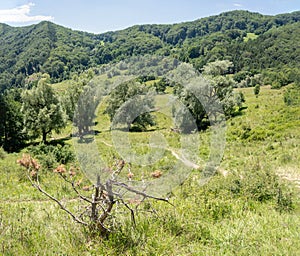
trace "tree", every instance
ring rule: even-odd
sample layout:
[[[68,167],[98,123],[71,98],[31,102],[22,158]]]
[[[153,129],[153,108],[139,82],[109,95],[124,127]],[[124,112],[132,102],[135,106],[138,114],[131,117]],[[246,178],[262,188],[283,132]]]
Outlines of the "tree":
[[[260,74],[256,74],[253,76],[248,74],[243,78],[245,79],[240,80],[238,84],[238,87],[244,88],[245,87],[255,87],[256,85],[261,86],[263,84],[262,75]]]
[[[257,97],[258,97],[260,90],[260,84],[256,84],[254,88],[254,93],[256,96]]]
[[[79,97],[79,95],[77,95],[78,99],[77,104],[72,107],[75,107],[73,114],[73,121],[74,125],[78,128],[78,132],[79,136],[83,136],[82,135],[87,133],[90,129],[90,127],[94,125],[94,119],[96,116],[95,112],[100,101],[100,98],[98,94],[96,89],[89,85],[85,85],[82,92]]]
[[[23,129],[23,116],[20,110],[21,109],[20,94],[19,90],[10,90],[0,95],[0,144],[6,151],[11,152],[18,150],[24,143],[26,136],[22,131]]]
[[[158,94],[164,94],[166,89],[166,87],[170,85],[168,80],[164,77],[163,78],[158,81],[159,82],[154,82],[153,86]]]
[[[185,88],[181,85],[177,84],[174,88],[173,92],[179,99],[183,105],[179,107],[173,106],[172,111],[176,123],[181,132],[188,133],[192,132],[195,128],[202,129],[206,128],[208,126],[204,120],[207,118],[207,114],[202,104],[196,96],[190,91]]]
[[[185,81],[192,86],[184,87],[180,84],[175,86],[173,93],[176,95],[186,108],[186,110],[174,111],[173,109],[173,114],[178,122],[182,132],[192,132],[191,127],[193,127],[192,121],[195,123],[198,129],[205,129],[209,124],[209,120],[216,120],[217,116],[224,113],[227,117],[232,116],[236,110],[237,102],[238,99],[233,94],[234,81],[231,77],[223,75],[232,67],[232,63],[228,61],[216,61],[209,64],[203,68],[204,72],[203,76],[196,79],[193,85],[193,74],[190,74],[191,78],[191,82]],[[187,117],[187,109],[193,117],[194,121]],[[184,77],[188,73],[186,70]],[[195,94],[196,91],[197,97]]]
[[[113,92],[112,92],[108,100],[108,104],[105,113],[109,115],[111,121],[115,121],[118,125],[125,126],[129,129],[132,123],[141,129],[145,129],[149,125],[155,125],[154,119],[149,112],[153,111],[154,107],[154,101],[150,90],[145,86],[133,80],[120,84]]]
[[[22,93],[22,97],[23,103],[21,110],[24,116],[24,129],[31,138],[36,138],[42,134],[42,139],[45,144],[47,141],[47,135],[53,131],[59,132],[66,124],[66,115],[62,109],[61,104],[57,96],[52,88],[48,83],[49,79],[49,76],[45,76],[41,79],[40,79],[36,87],[32,88],[31,90],[27,90]]]
[[[234,98],[233,88],[235,84],[234,80],[231,77],[227,76],[214,76],[212,77],[208,77],[208,78],[211,82],[211,86],[213,87],[213,91],[212,96],[215,97],[215,96],[219,99],[223,106],[224,114],[229,117],[233,114],[235,110],[235,106],[237,105],[235,97]]]
[[[73,120],[77,104],[80,96],[83,91],[83,87],[81,84],[77,83],[72,83],[65,92],[63,96],[63,106],[65,111],[67,115],[69,120],[71,121]]]
[[[245,103],[245,97],[244,95],[241,91],[239,92],[236,94],[235,93],[235,98],[236,104],[240,112],[241,109],[242,111],[243,103]]]
[[[216,60],[218,61],[211,62],[204,66],[203,69],[203,73],[206,75],[216,76],[225,75],[229,73],[230,73],[230,69],[233,68],[233,64],[231,61],[227,60]]]

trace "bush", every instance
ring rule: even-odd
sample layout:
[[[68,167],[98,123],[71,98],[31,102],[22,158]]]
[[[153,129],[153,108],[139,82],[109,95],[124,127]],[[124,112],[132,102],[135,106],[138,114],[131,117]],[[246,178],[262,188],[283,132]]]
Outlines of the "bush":
[[[40,144],[36,146],[32,146],[27,149],[34,157],[38,159],[44,168],[49,168],[47,169],[55,168],[57,165],[62,164],[66,164],[74,160],[75,158],[74,152],[71,149],[69,145],[47,145],[43,143]]]
[[[266,202],[271,201],[275,204],[275,209],[281,211],[291,211],[294,207],[294,197],[289,188],[284,182],[280,180],[277,174],[271,170],[267,168],[262,168],[258,162],[251,170],[247,170],[239,181],[240,182],[235,182],[234,191],[239,193],[248,198],[260,202]]]
[[[257,85],[262,85],[263,83],[262,76],[261,74],[257,74],[253,76],[246,76],[245,79],[241,80],[238,84],[238,87],[242,87],[240,88],[247,87],[253,87]]]
[[[204,192],[206,198],[222,198],[222,201],[216,202],[215,200],[212,207],[210,203],[208,209],[214,219],[222,218],[226,215],[230,214],[231,210],[230,205],[226,206],[226,201],[231,201],[230,198],[244,198],[245,201],[249,202],[266,203],[271,202],[275,209],[281,212],[286,211],[290,211],[294,209],[294,195],[288,185],[281,180],[275,172],[266,167],[262,167],[259,162],[250,167],[246,167],[244,171],[240,173],[232,173],[225,178],[217,175],[204,187],[206,192]]]
[[[283,85],[278,81],[273,81],[271,85],[272,89],[280,89]]]
[[[280,186],[279,183],[279,179],[275,174],[268,170],[262,170],[261,168],[257,168],[255,167],[252,171],[248,171],[242,181],[242,190],[244,195],[250,198],[256,200],[254,201],[265,202],[274,199],[277,197],[278,190]]]
[[[233,75],[233,79],[237,82],[239,83],[244,80],[248,77],[252,75],[251,72],[247,71],[239,71],[239,72]]]
[[[259,95],[260,89],[260,85],[258,84],[256,84],[254,88],[254,93],[257,97]]]
[[[289,79],[288,73],[289,72],[285,70],[284,72],[282,71],[274,71],[267,70],[269,71],[264,71],[263,76],[264,85],[265,84],[270,84],[272,87],[272,89],[278,89],[289,84],[289,83],[293,82],[293,81]]]
[[[281,187],[278,191],[277,202],[276,206],[276,210],[277,210],[281,212],[287,211],[286,212],[292,211],[295,207],[292,199],[293,199],[292,193],[283,193]]]
[[[296,106],[300,105],[300,87],[296,87],[295,85],[295,87],[287,89],[284,94],[284,101],[287,106]]]

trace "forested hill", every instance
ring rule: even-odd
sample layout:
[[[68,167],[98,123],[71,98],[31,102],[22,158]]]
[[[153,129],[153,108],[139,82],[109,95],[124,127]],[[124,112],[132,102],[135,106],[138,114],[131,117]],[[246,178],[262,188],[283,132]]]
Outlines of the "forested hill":
[[[89,33],[76,31],[48,22],[42,22],[36,25],[15,28],[4,24],[0,24],[0,92],[14,86],[24,86],[29,76],[39,72],[50,74],[53,82],[69,79],[73,73],[78,73],[89,68],[102,64],[120,60],[132,55],[151,54],[170,55],[183,61],[189,62],[199,69],[208,62],[218,59],[227,59],[233,61],[235,68],[233,72],[244,70],[255,72],[266,68],[277,69],[283,66],[300,67],[300,12],[270,16],[263,15],[246,11],[232,11],[194,21],[171,25],[137,25],[121,31],[109,32],[97,35]]]

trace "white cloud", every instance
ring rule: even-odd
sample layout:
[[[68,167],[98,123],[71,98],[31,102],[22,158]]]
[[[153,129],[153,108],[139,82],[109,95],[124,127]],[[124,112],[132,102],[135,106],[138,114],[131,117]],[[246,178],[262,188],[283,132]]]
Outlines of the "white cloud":
[[[53,16],[41,16],[43,15],[30,16],[30,11],[32,6],[33,8],[34,4],[35,3],[31,3],[24,5],[11,9],[4,10],[0,10],[0,22],[22,23],[37,21],[52,20],[53,20]]]
[[[234,6],[237,7],[242,7],[242,4],[236,3],[234,3]]]

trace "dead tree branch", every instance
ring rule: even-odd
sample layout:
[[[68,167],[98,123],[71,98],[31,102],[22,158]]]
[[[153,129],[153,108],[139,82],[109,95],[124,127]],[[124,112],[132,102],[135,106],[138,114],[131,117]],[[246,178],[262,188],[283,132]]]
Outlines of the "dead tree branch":
[[[82,212],[78,215],[69,210],[62,202],[43,189],[39,181],[39,173],[40,165],[29,155],[23,155],[23,158],[17,161],[20,165],[26,168],[28,178],[33,187],[50,199],[54,201],[64,211],[76,222],[89,227],[94,231],[100,231],[100,234],[105,234],[110,231],[108,227],[105,227],[104,223],[111,213],[116,202],[119,202],[127,208],[130,212],[132,221],[135,226],[136,224],[134,211],[124,199],[125,194],[129,192],[142,197],[141,202],[148,198],[160,201],[166,202],[172,205],[167,199],[148,195],[145,191],[141,191],[130,186],[123,182],[120,182],[116,180],[118,176],[121,172],[125,165],[124,160],[116,160],[114,170],[110,168],[112,171],[110,179],[107,179],[104,184],[100,179],[100,175],[97,175],[97,181],[93,186],[89,186],[88,189],[80,188],[80,182],[75,183],[74,176],[77,174],[70,168],[68,177],[66,168],[62,165],[58,166],[53,172],[57,173],[66,183],[70,184],[77,197],[87,204]],[[93,192],[89,198],[80,192],[80,189],[89,191],[93,187]]]

